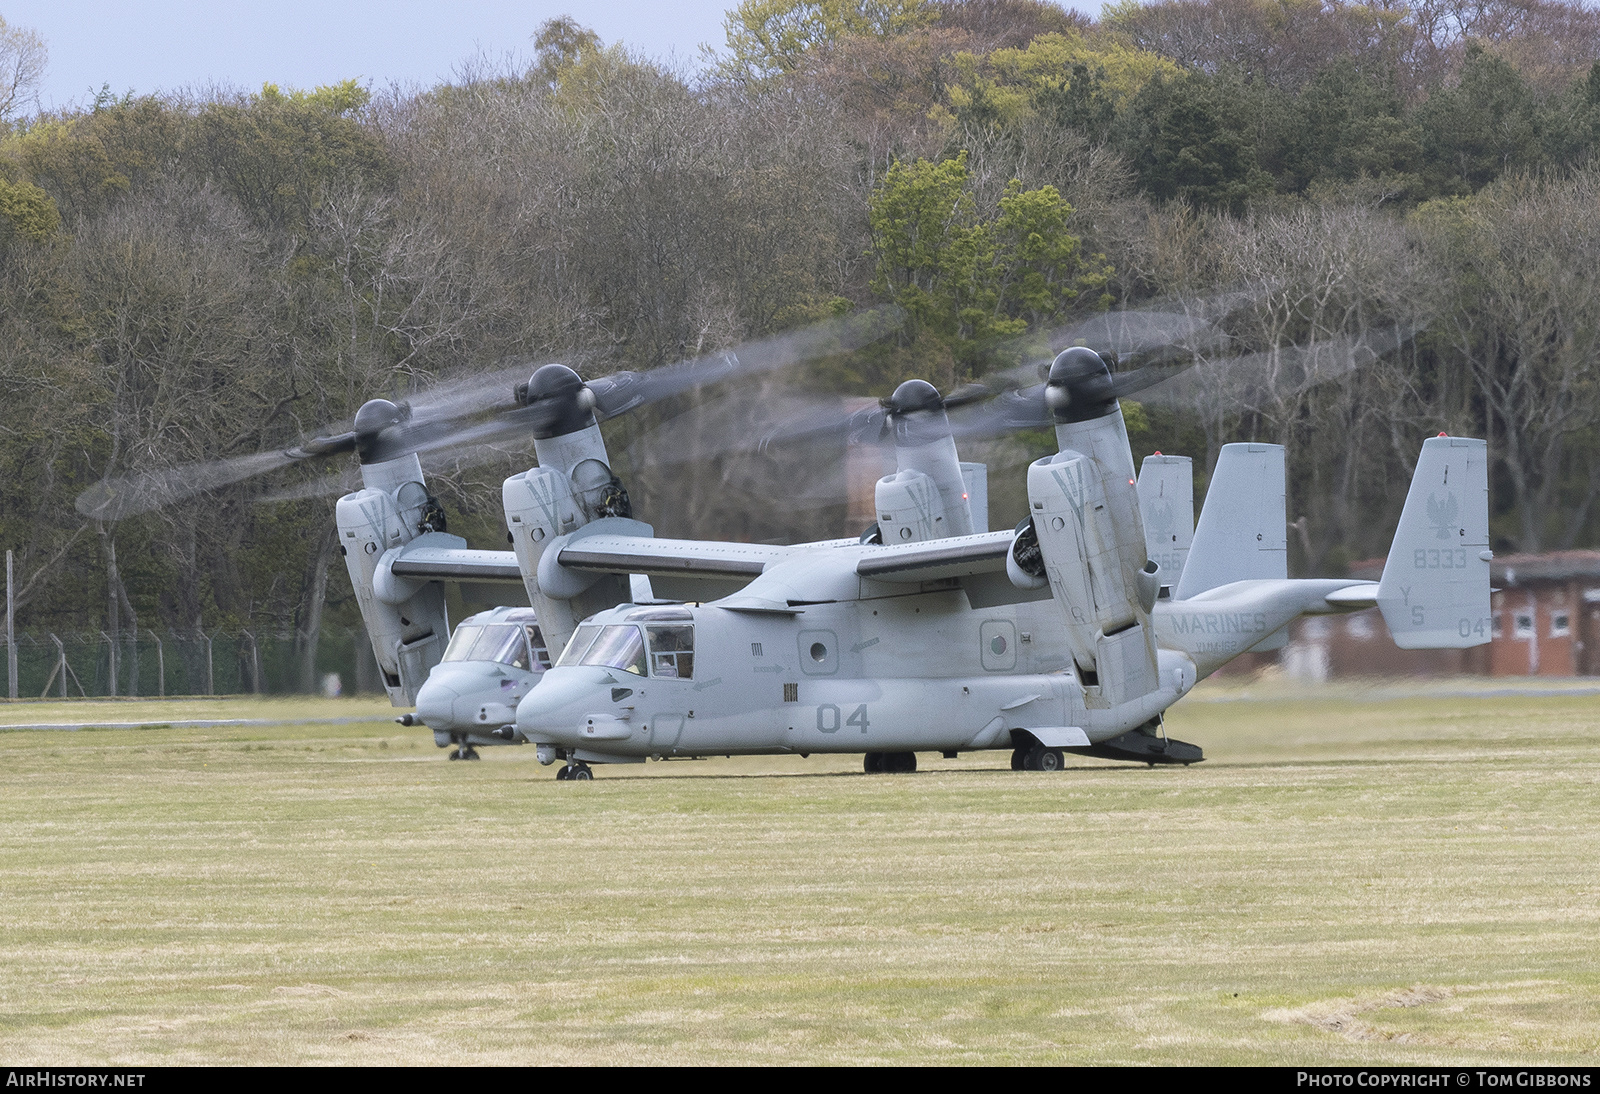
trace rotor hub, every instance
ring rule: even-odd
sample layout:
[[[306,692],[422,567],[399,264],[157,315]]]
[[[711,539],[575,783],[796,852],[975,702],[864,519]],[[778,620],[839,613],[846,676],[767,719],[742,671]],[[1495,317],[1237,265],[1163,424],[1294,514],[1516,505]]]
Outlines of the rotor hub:
[[[594,408],[596,400],[592,391],[573,369],[558,363],[550,363],[537,369],[526,384],[517,386],[516,397],[518,402],[531,409],[537,408],[531,431],[535,439],[543,440],[576,432],[595,424]]]
[[[1109,369],[1104,359],[1094,351],[1085,347],[1072,347],[1059,354],[1051,365],[1045,389],[1045,400],[1056,424],[1067,424],[1086,421],[1105,416],[1115,409],[1117,400]]]
[[[355,445],[360,462],[364,464],[380,462],[387,458],[381,438],[386,431],[402,424],[408,416],[403,408],[388,400],[374,399],[363,404],[356,413],[354,420]]]
[[[943,398],[935,387],[925,380],[914,379],[903,382],[884,403],[897,445],[916,446],[932,443],[952,436]]]

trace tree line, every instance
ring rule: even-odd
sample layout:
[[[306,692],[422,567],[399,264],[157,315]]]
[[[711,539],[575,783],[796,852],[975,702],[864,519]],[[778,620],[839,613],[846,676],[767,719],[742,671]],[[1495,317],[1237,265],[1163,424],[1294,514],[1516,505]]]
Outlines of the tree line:
[[[1442,429],[1490,438],[1495,547],[1531,551],[1594,545],[1600,324],[1600,12],[1561,0],[1170,0],[1112,5],[1095,21],[1036,0],[746,0],[727,14],[727,48],[696,66],[669,65],[562,18],[532,29],[527,58],[471,62],[435,88],[214,88],[119,94],[53,112],[27,109],[46,45],[23,27],[0,28],[0,540],[16,552],[22,625],[80,630],[260,628],[295,633],[308,687],[323,619],[357,621],[332,542],[332,487],[307,468],[235,484],[116,524],[82,518],[72,499],[102,477],[280,448],[348,418],[361,402],[520,361],[564,360],[590,374],[661,366],[862,307],[897,303],[906,319],[891,338],[786,375],[790,388],[873,397],[916,375],[941,387],[1018,374],[1086,319],[1109,310],[1194,317],[1207,336],[1174,348],[1201,364],[1125,407],[1136,447],[1194,454],[1201,487],[1222,443],[1251,438],[1289,445],[1296,571],[1329,574],[1383,550],[1421,437]],[[662,534],[805,539],[848,533],[843,497],[773,507],[817,468],[721,450],[670,468],[649,454],[720,411],[711,392],[606,428],[638,507]],[[448,458],[429,471],[454,525],[481,547],[499,543],[498,481],[530,460],[525,448]],[[1050,439],[1027,435],[988,442],[997,525],[1019,504],[1018,468]]]

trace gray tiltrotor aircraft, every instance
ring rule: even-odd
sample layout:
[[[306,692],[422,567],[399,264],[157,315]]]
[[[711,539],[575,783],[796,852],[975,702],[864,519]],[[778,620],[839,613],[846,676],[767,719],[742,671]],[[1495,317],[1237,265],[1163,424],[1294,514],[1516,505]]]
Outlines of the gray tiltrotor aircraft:
[[[1488,641],[1487,476],[1483,441],[1441,436],[1425,442],[1381,582],[1286,578],[1283,449],[1269,445],[1229,445],[1223,450],[1199,524],[1184,552],[1182,466],[1167,458],[1144,470],[1150,484],[1141,496],[1112,379],[1098,355],[1078,348],[1057,357],[1041,396],[1055,426],[1060,453],[1028,468],[1029,517],[1016,530],[900,544],[846,541],[790,547],[654,539],[633,522],[596,519],[578,536],[546,536],[537,576],[566,582],[564,590],[630,571],[661,579],[727,576],[749,580],[739,591],[705,603],[609,606],[577,626],[562,655],[517,707],[516,729],[549,762],[565,760],[561,778],[589,778],[589,764],[714,754],[859,752],[869,771],[913,770],[916,751],[1012,750],[1014,767],[1052,771],[1072,752],[1148,762],[1193,763],[1202,752],[1159,733],[1162,712],[1229,659],[1272,640],[1295,616],[1378,607],[1401,647],[1464,647]],[[1141,512],[1155,513],[1170,494],[1173,512],[1153,543]],[[1174,585],[1162,573],[1163,556],[1182,566]]]
[[[1201,749],[1164,736],[1161,714],[1203,678],[1245,650],[1274,648],[1295,616],[1378,607],[1400,647],[1467,647],[1489,641],[1489,563],[1485,442],[1441,436],[1425,441],[1381,582],[1288,579],[1283,449],[1244,443],[1224,447],[1196,527],[1188,459],[1152,455],[1136,475],[1118,398],[1162,378],[1158,366],[1113,375],[1094,351],[1074,347],[1057,356],[1043,385],[990,400],[913,381],[846,423],[850,437],[894,438],[898,469],[876,484],[877,521],[862,537],[794,546],[661,539],[634,517],[600,438],[599,421],[745,368],[724,358],[586,382],[564,365],[543,365],[491,419],[466,425],[465,396],[442,391],[422,414],[379,399],[362,406],[351,431],[280,451],[103,482],[78,499],[83,512],[111,519],[300,460],[357,452],[364,487],[337,502],[338,538],[389,696],[466,759],[478,744],[530,742],[563,779],[590,779],[591,764],[734,753],[864,753],[867,771],[913,771],[916,751],[1011,750],[1013,767],[1056,770],[1068,752],[1164,764],[1196,762]],[[504,482],[502,499],[511,551],[474,550],[445,530],[443,512],[424,486],[420,453],[530,433],[539,465]],[[1053,425],[1060,452],[1027,468],[1028,517],[1012,531],[987,532],[985,469],[958,461],[954,436]],[[520,583],[531,605],[475,615],[451,638],[440,581]],[[750,347],[757,368],[796,358],[792,337]],[[839,328],[805,336],[822,353],[842,345]]]

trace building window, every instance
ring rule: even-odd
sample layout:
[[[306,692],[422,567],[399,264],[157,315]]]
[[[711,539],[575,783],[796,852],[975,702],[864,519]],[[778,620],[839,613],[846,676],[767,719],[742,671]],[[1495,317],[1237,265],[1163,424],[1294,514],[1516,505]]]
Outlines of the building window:
[[[1370,638],[1373,632],[1370,617],[1365,613],[1351,615],[1346,622],[1346,629],[1349,636],[1354,639],[1363,640]]]
[[[1570,635],[1570,622],[1569,613],[1565,611],[1554,612],[1551,619],[1551,637],[1558,638]]]
[[[1502,614],[1497,612],[1492,615],[1492,637],[1497,639],[1502,637],[1504,631]]]
[[[1533,616],[1531,612],[1520,612],[1515,614],[1515,630],[1514,635],[1516,639],[1523,640],[1532,639],[1534,635],[1534,627]]]

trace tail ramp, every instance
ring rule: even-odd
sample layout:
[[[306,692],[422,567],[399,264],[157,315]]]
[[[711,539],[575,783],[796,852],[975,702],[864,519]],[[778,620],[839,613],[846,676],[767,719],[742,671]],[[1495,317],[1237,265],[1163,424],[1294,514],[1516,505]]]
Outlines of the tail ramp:
[[[1377,604],[1399,648],[1466,648],[1487,643],[1491,638],[1487,452],[1485,440],[1442,436],[1425,440],[1378,588]]]
[[[1222,448],[1174,597],[1181,600],[1238,580],[1287,578],[1287,535],[1285,458],[1283,446],[1239,442]]]
[[[1137,489],[1148,558],[1156,561],[1160,568],[1160,584],[1175,587],[1180,579],[1194,535],[1193,481],[1192,459],[1182,456],[1168,456],[1157,453],[1142,460],[1137,481]]]

